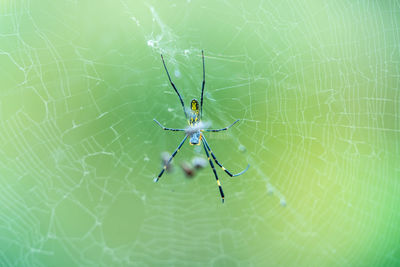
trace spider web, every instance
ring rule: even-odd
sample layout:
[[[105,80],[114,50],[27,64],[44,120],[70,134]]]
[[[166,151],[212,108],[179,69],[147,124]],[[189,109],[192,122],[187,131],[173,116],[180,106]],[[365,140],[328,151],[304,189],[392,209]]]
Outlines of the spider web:
[[[237,1],[182,1],[175,3],[168,1],[107,1],[94,4],[83,1],[19,1],[0,2],[0,263],[4,266],[130,266],[259,266],[400,265],[399,195],[400,129],[399,109],[400,61],[399,6],[397,1],[336,1],[329,3],[318,1],[253,1],[247,4]],[[182,128],[187,125],[178,98],[168,82],[159,54],[163,53],[173,80],[183,96],[186,106],[193,97],[199,99],[202,77],[201,52],[205,49],[206,83],[203,120],[216,128],[223,128],[239,118],[241,122],[225,132],[207,134],[207,139],[218,159],[230,171],[237,173],[250,164],[250,170],[242,176],[231,178],[217,168],[227,199],[222,205],[211,169],[207,166],[188,180],[179,166],[195,157],[205,157],[201,146],[184,145],[173,162],[174,171],[165,174],[156,185],[152,181],[161,169],[161,152],[172,152],[183,138],[182,134],[162,131],[152,120],[156,118],[167,127]]]

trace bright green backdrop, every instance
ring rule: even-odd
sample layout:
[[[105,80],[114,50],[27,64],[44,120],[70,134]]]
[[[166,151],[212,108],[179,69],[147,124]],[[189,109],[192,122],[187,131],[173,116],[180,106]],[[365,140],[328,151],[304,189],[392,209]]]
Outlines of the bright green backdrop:
[[[0,266],[353,266],[400,266],[400,93],[400,9],[397,1],[151,1],[98,1],[2,0],[0,6]],[[226,126],[238,118],[242,121],[227,132],[207,135],[209,142],[220,161],[232,172],[238,172],[250,162],[250,170],[240,177],[230,178],[218,169],[226,196],[225,204],[221,203],[214,177],[208,166],[191,179],[186,179],[179,165],[197,156],[204,156],[201,147],[184,146],[174,161],[174,171],[163,176],[159,183],[152,183],[161,168],[160,152],[172,152],[183,138],[182,134],[162,131],[151,119],[156,118],[169,127],[185,127],[186,123],[177,97],[169,84],[160,59],[160,53],[164,54],[172,76],[186,103],[200,95],[202,48],[206,56],[206,85],[204,119],[216,128]]]

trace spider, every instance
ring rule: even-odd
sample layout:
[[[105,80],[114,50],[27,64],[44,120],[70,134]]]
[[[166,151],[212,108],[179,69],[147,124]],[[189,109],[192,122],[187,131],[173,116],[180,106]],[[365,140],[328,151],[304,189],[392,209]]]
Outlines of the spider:
[[[206,129],[207,126],[201,121],[202,116],[203,98],[205,83],[205,74],[204,53],[202,50],[203,77],[201,93],[201,98],[200,105],[198,99],[192,99],[188,111],[185,108],[184,102],[180,94],[175,85],[172,81],[164,60],[162,53],[161,58],[170,83],[177,94],[181,103],[184,113],[189,125],[186,129],[178,129],[165,127],[155,119],[153,119],[163,130],[172,131],[178,131],[185,132],[185,137],[170,157],[168,161],[164,166],[158,176],[154,178],[154,182],[158,182],[169,164],[179,151],[189,136],[189,141],[190,145],[199,145],[202,143],[205,152],[215,177],[218,186],[222,201],[224,204],[224,193],[215,168],[213,162],[210,158],[210,154],[217,165],[231,177],[239,176],[247,171],[250,166],[249,164],[244,170],[237,174],[233,174],[224,167],[217,159],[210,147],[204,135],[204,132],[218,132],[227,130],[239,121],[239,119],[235,121],[230,125],[224,128],[218,129]]]

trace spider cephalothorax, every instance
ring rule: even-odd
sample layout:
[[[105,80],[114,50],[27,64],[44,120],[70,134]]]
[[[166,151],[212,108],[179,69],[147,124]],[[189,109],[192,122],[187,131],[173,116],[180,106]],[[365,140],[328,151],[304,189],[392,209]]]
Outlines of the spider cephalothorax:
[[[232,177],[241,175],[249,169],[249,164],[245,170],[237,174],[233,174],[226,169],[217,159],[206,140],[205,135],[204,137],[203,132],[218,132],[226,130],[233,126],[233,125],[240,120],[237,120],[229,126],[224,128],[218,129],[209,129],[201,122],[203,101],[203,97],[205,82],[205,75],[204,54],[202,50],[203,78],[200,105],[198,99],[192,99],[189,111],[186,111],[184,103],[182,98],[180,94],[171,79],[162,55],[161,54],[162,61],[170,83],[173,88],[177,94],[179,98],[186,118],[188,119],[189,125],[186,129],[182,129],[168,128],[165,127],[155,119],[154,120],[157,124],[165,130],[176,131],[182,131],[186,133],[184,138],[168,160],[159,174],[154,180],[156,183],[162,175],[169,164],[178,152],[188,137],[189,137],[189,143],[192,145],[199,145],[202,143],[208,160],[215,176],[221,197],[223,203],[224,201],[224,193],[212,160],[211,161],[210,155],[211,153],[212,158],[216,164],[222,168],[228,175]]]

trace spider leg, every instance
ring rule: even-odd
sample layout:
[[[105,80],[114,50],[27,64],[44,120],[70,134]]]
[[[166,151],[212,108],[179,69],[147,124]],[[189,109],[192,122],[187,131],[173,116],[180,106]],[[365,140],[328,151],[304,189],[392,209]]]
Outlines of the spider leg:
[[[233,174],[229,171],[220,163],[219,162],[214,154],[211,149],[203,134],[202,138],[204,143],[207,149],[208,149],[212,156],[216,164],[229,175],[229,176],[234,177],[238,176],[244,173],[249,169],[250,165],[248,164],[246,168],[242,171],[236,174]]]
[[[188,119],[188,115],[187,115],[183,100],[180,94],[172,81],[170,77],[170,75],[168,71],[162,54],[161,55],[162,61],[167,74],[169,80],[171,85],[177,94],[180,100],[186,119]]]
[[[163,130],[176,131],[185,131],[185,129],[184,129],[168,128],[163,126],[162,124],[155,119],[152,120],[155,121]]]
[[[219,190],[223,204],[224,202],[224,194],[222,189],[221,184],[218,178],[217,173],[215,169],[214,165],[211,159],[210,158],[208,151],[206,147],[206,145],[203,141],[203,146],[207,156],[209,162],[215,176],[219,189]]]
[[[187,134],[182,141],[173,153],[166,164],[165,164],[163,168],[159,174],[155,179],[154,177],[154,182],[158,182],[158,181],[162,175],[165,171],[167,167],[168,164],[169,166],[169,164],[179,151],[182,146],[186,140],[188,136]]]
[[[222,131],[227,130],[230,128],[240,120],[238,119],[230,125],[224,128],[218,129],[205,129],[202,131],[213,132],[218,132]]]
[[[202,87],[201,96],[200,113],[200,120],[202,116],[203,97],[204,90],[205,84],[205,70],[204,57],[204,53],[202,49],[202,55],[203,71],[203,78]]]

